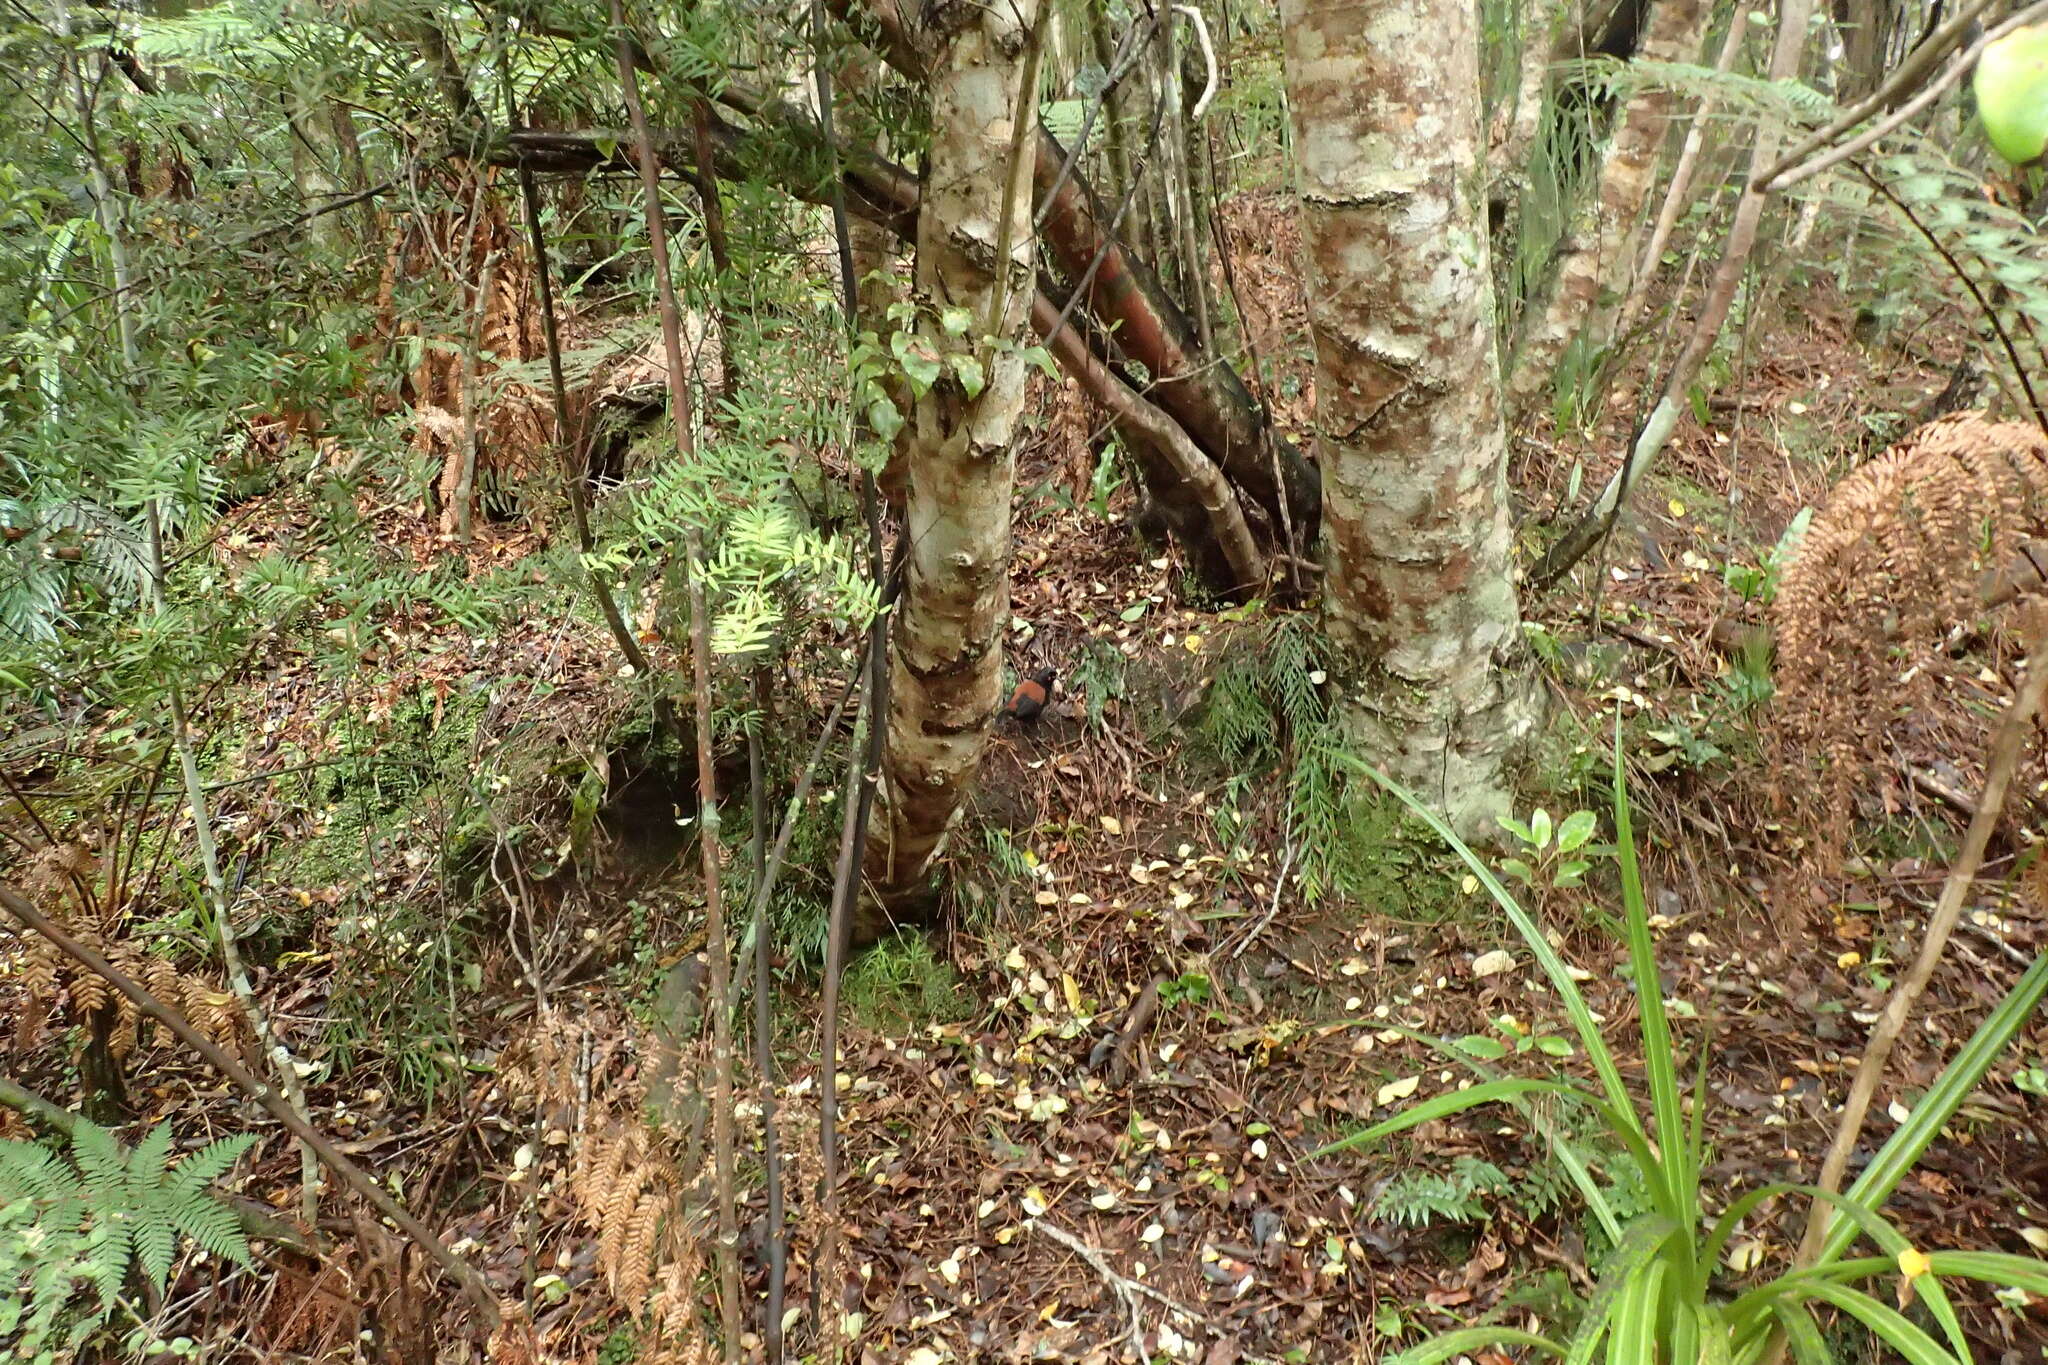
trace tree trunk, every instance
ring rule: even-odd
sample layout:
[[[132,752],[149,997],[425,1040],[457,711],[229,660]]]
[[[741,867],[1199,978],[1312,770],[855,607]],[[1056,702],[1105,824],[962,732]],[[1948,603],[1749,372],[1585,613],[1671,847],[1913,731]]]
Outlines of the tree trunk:
[[[293,135],[290,142],[293,177],[306,211],[316,210],[343,196],[344,190],[334,167],[340,161],[333,125],[317,99],[290,85],[283,92]],[[328,213],[312,219],[306,228],[309,238],[329,252],[345,252],[349,246],[345,224],[340,214]]]
[[[957,815],[1001,702],[1002,629],[1008,618],[1010,529],[1015,450],[1027,375],[1022,350],[1035,283],[1030,186],[1036,104],[1035,0],[994,6],[942,5],[926,11],[932,134],[918,233],[917,285],[921,349],[940,362],[941,378],[917,401],[909,455],[904,594],[893,634],[882,801],[885,825],[868,847],[866,874],[887,905],[916,899]],[[962,383],[978,366],[985,383]]]
[[[1690,389],[1725,324],[1754,247],[1767,193],[1753,181],[1774,165],[1783,141],[1784,127],[1774,114],[1759,115],[1750,161],[1751,180],[1738,200],[1718,266],[1699,308],[1690,336],[1663,380],[1658,400],[1631,438],[1627,455],[1586,509],[1530,570],[1529,579],[1541,591],[1565,574],[1613,527],[1627,496],[1649,472],[1681,419]],[[1816,0],[1782,0],[1768,73],[1771,81],[1796,80]]]
[[[1517,649],[1520,619],[1513,585],[1491,273],[1479,171],[1481,142],[1476,0],[1283,0],[1281,13],[1317,370],[1317,423],[1325,484],[1326,628],[1347,674],[1341,712],[1360,750],[1469,834],[1487,833],[1506,808],[1503,767],[1530,726],[1527,690],[1501,663]]]
[[[1654,89],[1639,93],[1617,117],[1598,179],[1578,208],[1563,240],[1547,297],[1528,313],[1509,373],[1508,393],[1514,416],[1519,416],[1551,385],[1569,349],[1588,361],[1612,342],[1622,303],[1632,288],[1638,238],[1675,100],[1669,91]],[[1709,9],[1705,0],[1655,0],[1638,56],[1647,62],[1684,63],[1696,57]]]
[[[1516,90],[1511,104],[1500,111],[1489,137],[1489,162],[1496,184],[1518,185],[1523,175],[1522,163],[1535,142],[1560,27],[1564,24],[1566,0],[1531,0],[1524,6]]]

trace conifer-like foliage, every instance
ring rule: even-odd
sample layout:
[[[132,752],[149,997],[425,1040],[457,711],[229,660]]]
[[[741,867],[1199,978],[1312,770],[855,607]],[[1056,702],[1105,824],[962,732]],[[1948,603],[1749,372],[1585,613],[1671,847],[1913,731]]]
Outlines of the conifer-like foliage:
[[[232,1211],[211,1192],[212,1183],[232,1167],[256,1140],[252,1133],[217,1140],[174,1163],[170,1161],[171,1125],[158,1123],[134,1148],[125,1147],[110,1130],[80,1119],[65,1155],[34,1143],[0,1140],[0,1339],[15,1342],[10,1358],[42,1362],[66,1359],[125,1306],[130,1278],[139,1272],[159,1294],[164,1292],[181,1238],[211,1256],[248,1264],[249,1247]]]

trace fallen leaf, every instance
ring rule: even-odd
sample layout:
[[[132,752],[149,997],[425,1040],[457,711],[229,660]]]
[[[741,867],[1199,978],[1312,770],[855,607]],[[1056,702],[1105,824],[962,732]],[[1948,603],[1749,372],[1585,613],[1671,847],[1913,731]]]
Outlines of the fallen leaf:
[[[1515,964],[1514,956],[1504,949],[1495,949],[1479,955],[1472,963],[1472,970],[1474,975],[1482,978],[1500,974],[1513,968]]]
[[[1376,1093],[1376,1103],[1381,1106],[1387,1106],[1395,1101],[1413,1095],[1419,1086],[1420,1076],[1414,1075],[1393,1080],[1380,1087]]]

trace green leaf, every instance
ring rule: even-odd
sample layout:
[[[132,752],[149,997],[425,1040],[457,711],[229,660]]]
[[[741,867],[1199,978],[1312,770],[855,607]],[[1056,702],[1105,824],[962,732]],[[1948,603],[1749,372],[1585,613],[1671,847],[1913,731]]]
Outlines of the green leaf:
[[[1669,1033],[1654,946],[1649,929],[1647,905],[1635,849],[1627,791],[1620,718],[1617,713],[1612,783],[1617,847],[1621,868],[1625,921],[1636,990],[1646,1076],[1666,1187],[1664,1205],[1677,1222],[1692,1228],[1699,1224],[1698,1189],[1691,1161],[1677,1069],[1678,1060]]]
[[[1151,605],[1149,599],[1138,602],[1120,612],[1118,617],[1125,622],[1135,622],[1145,615]]]
[[[1484,1035],[1470,1034],[1454,1041],[1452,1045],[1460,1051],[1484,1061],[1498,1060],[1506,1055],[1507,1047],[1498,1040]]]
[[[1049,377],[1056,380],[1061,377],[1057,364],[1044,345],[1033,345],[1021,349],[1020,354],[1027,363],[1036,367]]]
[[[1578,1087],[1562,1082],[1517,1078],[1502,1078],[1434,1097],[1410,1106],[1398,1115],[1322,1147],[1310,1155],[1316,1157],[1359,1146],[1430,1121],[1486,1104],[1534,1093],[1552,1094],[1588,1098]]]
[[[1950,1062],[1904,1124],[1895,1130],[1848,1192],[1848,1198],[1871,1209],[1882,1205],[1980,1082],[2048,993],[2048,953],[2038,956],[2011,991]],[[1820,1261],[1821,1265],[1841,1254],[1855,1238],[1856,1226],[1838,1220],[1831,1228]]]
[[[941,362],[926,343],[912,333],[898,332],[893,335],[891,341],[892,351],[916,395],[921,396],[928,393],[942,372]]]
[[[1554,832],[1552,818],[1546,809],[1538,808],[1533,812],[1529,825],[1531,841],[1538,852],[1547,847]]]
[[[1597,830],[1597,819],[1591,811],[1584,809],[1571,812],[1558,827],[1557,840],[1559,852],[1569,854],[1585,844]]]
[[[1807,1295],[1827,1302],[1854,1317],[1883,1341],[1906,1358],[1910,1365],[1966,1365],[1940,1347],[1923,1331],[1895,1310],[1864,1293],[1844,1286],[1819,1282],[1807,1286]]]
[[[1834,1365],[1835,1359],[1828,1347],[1825,1337],[1802,1305],[1792,1304],[1776,1305],[1775,1318],[1784,1330],[1785,1337],[1796,1365]]]
[[[870,403],[867,410],[868,425],[873,433],[883,442],[891,442],[904,425],[904,419],[894,403],[885,398],[877,398]]]
[[[1431,1339],[1388,1359],[1385,1365],[1434,1365],[1486,1347],[1523,1347],[1562,1357],[1565,1353],[1563,1348],[1549,1339],[1535,1334],[1507,1327],[1480,1327],[1454,1331]]]
[[[1657,1258],[1665,1242],[1679,1230],[1667,1219],[1653,1214],[1632,1222],[1602,1267],[1594,1293],[1588,1301],[1568,1356],[1573,1362],[1590,1361],[1602,1338],[1612,1331],[1618,1341],[1622,1326],[1620,1319],[1631,1293],[1640,1293],[1639,1283],[1650,1269],[1657,1266]]]
[[[980,361],[971,355],[955,353],[948,356],[948,360],[965,394],[970,400],[979,396],[986,384],[986,376]]]
[[[973,315],[969,309],[959,306],[949,306],[941,314],[941,327],[948,336],[958,338],[965,336],[972,325]]]
[[[1344,754],[1339,761],[1393,794],[1455,851],[1515,927],[1562,1001],[1599,1078],[1613,1118],[1629,1130],[1615,1135],[1626,1143],[1631,1133],[1640,1145],[1642,1130],[1630,1106],[1634,1103],[1610,1048],[1575,979],[1540,927],[1519,904],[1484,861],[1427,805],[1377,768]]]

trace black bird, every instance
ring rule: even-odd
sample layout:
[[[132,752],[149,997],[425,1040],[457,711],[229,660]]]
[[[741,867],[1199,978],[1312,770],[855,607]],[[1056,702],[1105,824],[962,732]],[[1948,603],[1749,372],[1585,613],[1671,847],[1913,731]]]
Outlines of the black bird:
[[[1007,704],[1003,707],[1002,714],[1027,724],[1035,723],[1047,704],[1057,671],[1050,667],[1043,667],[1023,675]]]

